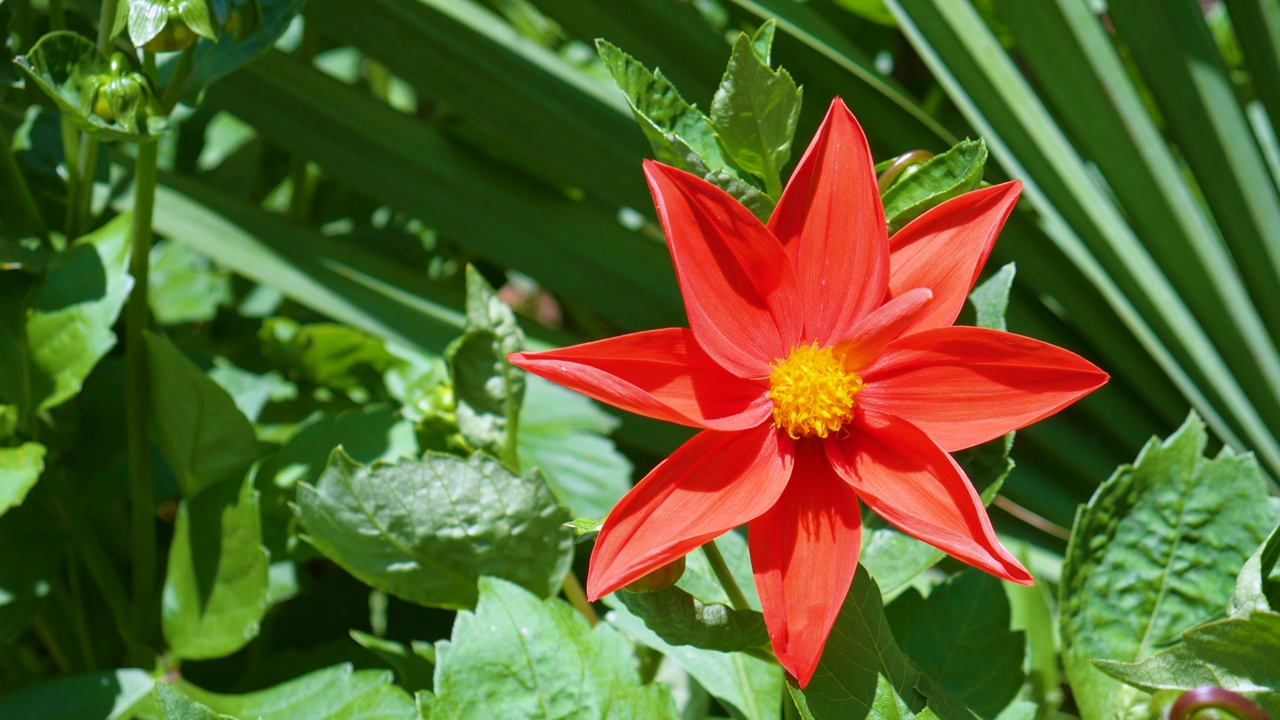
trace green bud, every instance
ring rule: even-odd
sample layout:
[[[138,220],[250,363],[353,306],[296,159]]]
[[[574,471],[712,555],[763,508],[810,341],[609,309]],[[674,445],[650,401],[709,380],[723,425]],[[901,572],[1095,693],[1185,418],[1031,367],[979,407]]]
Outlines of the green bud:
[[[686,565],[685,557],[681,555],[678,559],[659,568],[627,585],[623,589],[629,592],[638,593],[651,593],[667,589],[676,583],[684,573]]]

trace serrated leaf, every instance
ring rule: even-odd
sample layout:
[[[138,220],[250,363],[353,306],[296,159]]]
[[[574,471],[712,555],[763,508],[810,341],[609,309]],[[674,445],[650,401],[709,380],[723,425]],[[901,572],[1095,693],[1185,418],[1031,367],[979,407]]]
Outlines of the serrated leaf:
[[[1061,624],[1065,669],[1083,718],[1106,718],[1140,701],[1135,692],[1099,671],[1090,661],[1097,657],[1129,662],[1145,659],[1161,646],[1175,641],[1179,633],[1219,613],[1231,597],[1231,587],[1220,579],[1235,575],[1275,522],[1261,474],[1251,454],[1207,460],[1202,455],[1207,439],[1203,422],[1193,413],[1178,431],[1163,442],[1150,440],[1132,466],[1123,466],[1098,488],[1088,505],[1078,513],[1066,555],[1060,592]]]
[[[0,518],[0,548],[23,548],[22,552],[0,552],[0,641],[14,641],[25,629],[51,591],[53,581],[56,577],[66,556],[67,534],[54,520],[31,506],[15,508]]]
[[[434,693],[419,693],[419,706],[424,720],[488,718],[495,720],[548,720],[571,717],[586,720],[609,718],[677,718],[676,708],[665,686],[640,684],[626,640],[605,623],[592,628],[568,604],[557,599],[543,600],[511,583],[486,576],[480,580],[480,599],[475,611],[458,614],[450,641],[438,642]]]
[[[46,448],[39,443],[27,442],[17,447],[7,448],[0,448],[0,517],[11,508],[21,504],[29,491],[35,484],[43,471]]]
[[[1254,611],[1274,611],[1280,609],[1280,525],[1276,526],[1266,540],[1246,562],[1237,578],[1236,589],[1228,606],[1228,614],[1232,616],[1243,616]]]
[[[269,556],[263,547],[258,497],[248,478],[207,487],[198,494],[183,500],[179,506],[162,596],[162,629],[171,654],[183,659],[211,659],[226,656],[240,649],[258,634],[260,623],[267,609]]]
[[[675,645],[689,645],[703,649],[730,652],[760,648],[769,642],[762,613],[752,610],[737,610],[722,603],[704,603],[676,585],[656,592],[636,593],[621,591],[612,595],[611,599],[624,606],[665,642]]]
[[[184,682],[177,687],[184,695],[216,712],[239,718],[259,720],[368,720],[416,720],[412,699],[405,691],[392,683],[390,673],[382,670],[353,671],[351,665],[339,665],[320,670],[271,688],[241,695],[228,695],[210,692]]]
[[[620,421],[604,412],[586,397],[534,376],[527,376],[526,394],[518,432],[518,448],[521,466],[540,469],[562,504],[577,516],[604,517],[631,486],[632,464],[605,435],[617,427]]]
[[[420,461],[402,461],[393,465],[358,466],[339,447],[316,486],[298,485],[296,510],[311,544],[364,583],[406,600],[425,605],[449,608],[471,608],[477,599],[476,582],[480,575],[496,575],[515,581],[544,597],[557,593],[572,557],[571,533],[562,525],[570,519],[536,472],[523,477],[514,476],[494,460],[478,454],[467,459],[429,453]]]
[[[181,695],[167,684],[163,682],[157,682],[154,687],[153,698],[161,720],[236,720],[229,716],[218,714],[201,704],[190,700]]]
[[[7,695],[0,702],[0,717],[27,720],[124,720],[133,717],[134,708],[151,694],[153,681],[145,671],[137,669],[122,669],[114,671],[64,676],[42,682]]]
[[[780,172],[790,158],[791,146],[799,115],[802,93],[785,69],[772,70],[756,53],[751,36],[740,34],[734,44],[728,66],[710,107],[710,121],[725,156],[731,159],[737,168],[763,179],[771,197],[780,194],[781,185]]]
[[[806,689],[802,690],[789,683],[788,688],[804,716],[812,720],[838,720],[846,718],[876,718],[882,720],[899,720],[903,706],[909,713],[917,713],[929,706],[942,717],[953,718],[972,717],[951,694],[932,683],[907,657],[897,643],[888,624],[881,601],[881,592],[875,581],[860,563],[847,596],[830,634],[820,662]],[[881,689],[883,679],[893,694],[892,701]]]
[[[900,648],[908,655],[919,669],[954,694],[981,717],[994,717],[1013,699],[1022,685],[1024,677],[1022,665],[1026,646],[1024,634],[1010,630],[1010,606],[1000,580],[982,572],[971,570],[962,573],[933,589],[927,598],[909,591],[887,607],[886,614]]]
[[[92,369],[117,343],[113,327],[133,283],[125,270],[127,264],[129,215],[122,215],[52,258],[42,279],[24,282],[8,273],[0,286],[0,399],[19,406],[23,418],[56,406],[76,395]]]
[[[350,633],[353,640],[363,647],[371,651],[387,663],[396,674],[397,684],[411,693],[424,689],[428,690],[432,687],[434,667],[434,650],[429,657],[419,652],[417,648],[406,648],[403,644],[357,631],[353,629]]]
[[[944,153],[934,157],[901,177],[881,195],[890,234],[895,233],[921,214],[947,200],[978,188],[981,183],[988,154],[985,142],[980,139],[962,141]]]
[[[645,646],[657,651],[677,664],[722,703],[736,711],[734,716],[752,720],[776,720],[783,687],[783,673],[778,663],[738,652],[726,653],[685,645],[675,645],[668,643],[647,627],[642,619],[629,611],[624,604],[611,602],[611,596],[606,599],[612,610],[607,618],[610,623]]]
[[[518,421],[525,390],[525,372],[507,361],[507,355],[520,350],[524,343],[524,336],[512,311],[496,294],[475,267],[468,266],[466,286],[466,332],[445,351],[453,381],[457,427],[473,447],[510,460],[504,453],[510,442],[509,434],[518,432]]]
[[[54,101],[62,115],[82,130],[104,141],[144,142],[162,133],[168,128],[164,119],[144,116],[146,132],[141,133],[129,131],[88,111],[82,98],[86,85],[97,76],[109,76],[110,63],[93,42],[77,33],[69,31],[56,31],[44,35],[26,54],[13,59],[30,80]]]
[[[1140,663],[1125,663],[1106,660],[1095,660],[1095,666],[1113,677],[1152,693],[1162,690],[1187,690],[1201,686],[1217,686],[1236,692],[1251,700],[1272,717],[1280,717],[1280,613],[1254,612],[1247,615],[1204,624],[1186,632],[1180,645],[1147,658]]]
[[[208,487],[228,483],[237,485],[260,454],[258,442],[253,428],[227,393],[201,371],[171,342],[161,335],[146,333],[145,338],[151,381],[151,412],[153,432],[159,450],[176,476],[185,497],[194,497]]]
[[[687,101],[658,68],[652,71],[629,55],[605,40],[597,40],[596,45],[601,59],[630,105],[642,130],[652,146],[656,159],[671,166],[701,175],[689,156],[696,158],[703,172],[724,167],[725,163],[708,117]]]

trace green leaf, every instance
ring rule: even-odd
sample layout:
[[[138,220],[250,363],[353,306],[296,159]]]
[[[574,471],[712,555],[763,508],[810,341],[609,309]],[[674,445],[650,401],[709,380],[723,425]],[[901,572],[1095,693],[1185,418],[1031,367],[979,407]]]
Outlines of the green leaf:
[[[209,23],[206,9],[204,28],[199,28],[191,23],[200,21],[189,12],[183,14],[183,18],[193,30],[207,38],[198,42],[194,51],[191,75],[185,80],[183,96],[194,105],[202,89],[249,62],[272,47],[280,38],[306,5],[306,0],[256,0],[260,13],[260,23],[244,37],[239,39],[227,38],[219,42],[212,42],[213,28]],[[158,75],[162,84],[168,84],[178,62],[178,53],[173,53],[160,63]],[[200,5],[205,5],[204,0],[198,0]]]
[[[509,363],[506,356],[523,348],[524,336],[511,309],[500,299],[478,271],[468,265],[466,303],[466,331],[445,353],[453,380],[457,425],[463,435],[473,447],[501,457],[509,463],[515,460],[514,453],[518,430],[518,421],[525,390],[525,372]]]
[[[1280,717],[1280,613],[1254,612],[1247,615],[1204,624],[1185,632],[1182,644],[1136,663],[1096,660],[1094,665],[1111,676],[1151,693],[1163,690],[1186,690],[1205,685],[1221,687],[1236,692],[1253,701],[1272,717]]]
[[[982,180],[988,153],[985,143],[981,139],[962,141],[944,153],[934,157],[898,179],[881,195],[890,234],[895,233],[921,214],[945,201],[978,188]]]
[[[21,504],[29,491],[35,484],[43,471],[46,448],[39,443],[27,442],[20,446],[11,448],[0,448],[0,517],[11,508]]]
[[[1280,610],[1280,525],[1276,526],[1267,539],[1247,561],[1238,576],[1235,591],[1228,607],[1228,614],[1237,617],[1245,615],[1252,611],[1273,611]]]
[[[1175,641],[1179,633],[1219,613],[1231,597],[1231,586],[1221,580],[1235,575],[1275,522],[1260,472],[1252,455],[1222,456],[1210,461],[1201,456],[1207,441],[1204,424],[1193,413],[1179,430],[1164,442],[1150,441],[1132,466],[1123,466],[1098,488],[1088,505],[1078,513],[1065,560],[1060,594],[1061,626],[1065,668],[1083,717],[1108,717],[1139,702],[1135,692],[1098,671],[1089,661],[1101,657],[1130,662],[1144,659],[1160,646]]]
[[[215,317],[220,306],[232,299],[229,273],[213,267],[207,258],[179,244],[168,241],[160,241],[153,246],[150,256],[148,303],[157,322],[162,325],[210,321]]]
[[[40,609],[47,596],[66,556],[67,534],[51,517],[28,506],[14,509],[0,517],[0,548],[23,548],[22,552],[0,552],[0,641],[14,641],[26,628],[30,620]]]
[[[207,0],[187,0],[178,4],[179,16],[186,26],[198,35],[210,40],[214,40],[216,36],[212,25]]]
[[[157,446],[176,476],[185,497],[194,498],[206,488],[226,483],[237,485],[260,453],[254,429],[227,393],[194,365],[178,348],[161,335],[147,333],[145,337],[151,377],[151,403],[152,425]]]
[[[127,27],[130,40],[135,47],[141,47],[152,40],[163,31],[169,20],[168,4],[167,0],[125,0],[129,10],[128,23]]]
[[[684,644],[677,645],[669,644],[647,627],[645,621],[628,610],[625,604],[612,602],[613,595],[604,600],[613,610],[607,617],[609,623],[648,648],[655,650],[676,663],[722,703],[736,711],[734,716],[752,720],[776,720],[784,681],[783,671],[776,662],[738,652],[725,653]]]
[[[631,486],[632,464],[605,435],[615,430],[620,421],[603,411],[586,397],[535,376],[527,376],[525,403],[520,418],[518,445],[521,467],[539,468],[563,505],[575,516],[604,517]]]
[[[365,465],[380,461],[389,463],[420,455],[413,424],[395,414],[390,408],[372,406],[336,414],[319,414],[307,420],[298,432],[286,442],[278,454],[263,463],[263,472],[274,473],[274,483],[280,488],[290,488],[300,482],[314,484],[325,470],[331,454],[339,446],[354,460]]]
[[[729,532],[718,537],[713,541],[750,608],[761,610],[745,533]],[[730,600],[709,561],[705,551],[690,552],[686,557],[686,571],[677,583],[678,587],[686,591],[704,603],[730,604]]]
[[[816,720],[834,720],[848,718],[868,718],[896,720],[924,710],[930,704],[944,717],[967,717],[968,713],[947,691],[936,687],[907,657],[894,639],[881,603],[881,592],[872,576],[859,564],[854,580],[829,637],[821,660],[807,688],[803,690],[789,683],[788,688],[804,716]],[[885,682],[893,693],[891,698],[881,688]]]
[[[498,720],[548,720],[571,717],[592,720],[610,717],[677,718],[674,704],[665,686],[640,684],[626,640],[605,623],[592,628],[569,604],[557,599],[543,600],[515,585],[496,578],[483,577],[479,580],[480,596],[475,612],[462,612],[457,616],[450,641],[438,641],[435,692],[418,694],[420,711],[425,720],[465,719],[483,717]]]
[[[887,607],[886,613],[898,644],[921,671],[952,692],[981,717],[994,717],[1015,697],[1023,683],[1023,658],[1026,644],[1023,633],[1010,630],[1010,606],[1000,580],[979,571],[968,570],[933,589],[927,598],[913,592],[906,593]]]
[[[114,347],[117,339],[112,329],[133,282],[126,273],[129,215],[121,215],[52,258],[44,276],[31,287],[8,274],[0,285],[0,399],[19,406],[23,418],[54,407],[75,396],[98,361]]]
[[[203,705],[192,701],[181,695],[167,684],[163,682],[157,682],[154,686],[153,694],[156,707],[160,715],[160,720],[236,720],[229,716],[218,714]]]
[[[297,512],[311,544],[364,583],[411,602],[444,608],[469,608],[476,602],[476,579],[486,574],[508,578],[545,597],[557,593],[572,557],[572,534],[562,525],[570,519],[537,473],[517,478],[495,461],[478,454],[466,459],[430,453],[421,460],[362,468],[338,448],[317,485],[299,484],[297,491]]]
[[[259,333],[263,355],[291,378],[339,390],[380,387],[382,373],[400,361],[386,349],[383,341],[358,329],[334,323],[318,323],[303,325],[286,318],[268,318],[263,324]]]
[[[223,657],[237,651],[258,634],[260,623],[267,609],[269,556],[263,547],[258,497],[248,478],[241,482],[226,482],[204,488],[200,493],[183,500],[179,506],[163,591],[162,626],[169,651],[179,659],[209,659]]]
[[[259,720],[294,720],[302,718],[309,720],[416,720],[412,699],[404,690],[393,684],[390,672],[378,670],[353,671],[350,665],[338,665],[313,672],[275,687],[241,695],[228,695],[210,692],[184,682],[178,686],[185,696],[217,712],[239,718]]]
[[[763,179],[768,194],[776,199],[781,193],[781,171],[790,158],[791,146],[801,106],[802,92],[785,69],[772,70],[756,53],[751,37],[740,33],[734,44],[729,62],[710,109],[710,122],[724,153],[738,168]]]
[[[134,708],[151,694],[153,681],[145,671],[137,669],[121,669],[114,671],[58,677],[15,692],[0,699],[0,717],[27,720],[126,720],[133,717]]]
[[[736,168],[727,167],[710,119],[693,105],[685,101],[673,84],[657,69],[651,72],[644,65],[605,40],[597,40],[597,49],[602,60],[616,84],[626,97],[645,136],[649,141],[657,160],[701,177],[736,198],[763,222],[768,220],[776,201],[739,176]]]
[[[396,674],[397,684],[411,693],[424,689],[429,690],[433,682],[434,650],[431,645],[421,645],[415,641],[413,649],[406,648],[403,644],[357,631],[353,629],[349,634],[358,644],[374,653],[388,664]]]
[[[865,19],[878,24],[890,27],[895,27],[896,23],[892,14],[885,5],[884,0],[835,0],[837,5]]]
[[[721,603],[704,603],[676,585],[656,592],[632,593],[624,590],[609,596],[617,603],[625,607],[665,642],[675,645],[688,645],[709,650],[730,652],[753,649],[767,644],[769,640],[762,614],[753,610],[737,610]]]
[[[980,284],[971,292],[965,309],[966,313],[972,308],[974,317],[972,322],[974,326],[999,330],[1007,330],[1006,317],[1010,292],[1016,272],[1015,263],[1009,262],[989,278]]]
[[[98,49],[94,43],[76,32],[56,31],[45,35],[24,55],[16,57],[14,61],[34,84],[54,101],[62,115],[82,130],[102,140],[115,141],[143,142],[164,132],[168,126],[163,118],[147,117],[143,111],[133,118],[122,119],[124,126],[109,122],[91,111],[93,102],[91,83],[111,76],[111,63]],[[140,119],[143,125],[143,132],[136,132],[125,127],[132,127]]]
[[[574,534],[574,543],[578,544],[589,541],[594,540],[603,526],[603,522],[587,518],[576,518],[566,525]]]

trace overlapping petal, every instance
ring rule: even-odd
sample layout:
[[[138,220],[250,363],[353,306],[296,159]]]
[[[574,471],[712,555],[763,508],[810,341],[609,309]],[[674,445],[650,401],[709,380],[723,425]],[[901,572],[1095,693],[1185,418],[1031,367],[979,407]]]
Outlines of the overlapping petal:
[[[968,327],[943,327],[907,335],[892,343],[876,364],[861,376],[867,385],[857,397],[861,407],[897,415],[922,430],[947,452],[974,446],[1047,417],[1107,382],[1107,374],[1074,353],[1044,342],[1001,331]]]
[[[841,100],[835,98],[818,132],[791,177],[769,222],[769,229],[782,242],[792,260],[805,313],[806,337],[824,343],[845,337],[853,325],[882,301],[889,279],[887,231],[868,144],[859,124]]]
[[[587,582],[587,594],[592,601],[631,582],[737,526],[749,522],[773,507],[792,474],[794,442],[768,424],[748,431],[728,433],[704,431],[680,447],[623,497],[607,517],[592,553]]]
[[[784,250],[759,220],[729,195],[698,177],[655,162],[646,161],[644,168],[670,250],[692,330],[702,348],[727,370],[742,377],[761,378],[769,374],[769,363],[784,356],[799,341],[803,323],[794,275]]]
[[[917,288],[906,292],[887,302],[866,316],[854,326],[848,339],[836,344],[847,366],[855,372],[862,372],[879,358],[887,346],[908,328],[916,323],[918,317],[926,310],[933,293],[927,289]]]
[[[990,253],[999,232],[1018,199],[1023,184],[1017,180],[973,191],[946,201],[924,213],[894,235],[890,241],[890,267],[889,292],[892,297],[914,288],[930,288],[935,295],[930,310],[919,319],[917,329],[950,326],[957,318]]]
[[[1006,580],[1021,584],[1032,584],[1031,576],[1012,554],[1000,544],[978,495],[958,464],[922,431],[901,418],[864,411],[854,432],[839,441],[826,443],[827,452],[835,471],[848,482],[861,501],[894,526],[964,562]]]
[[[838,615],[853,578],[860,549],[861,525],[857,496],[833,470],[823,450],[823,441],[803,440],[796,445],[796,459],[792,479],[773,508],[749,524],[748,539],[752,565],[771,644],[779,661],[804,687],[814,673],[832,627]]]
[[[756,426],[765,421],[772,411],[767,382],[742,379],[726,371],[702,350],[688,329],[664,329],[631,334],[545,352],[512,354],[511,363],[542,377],[614,406],[648,417],[702,429],[741,430]]]

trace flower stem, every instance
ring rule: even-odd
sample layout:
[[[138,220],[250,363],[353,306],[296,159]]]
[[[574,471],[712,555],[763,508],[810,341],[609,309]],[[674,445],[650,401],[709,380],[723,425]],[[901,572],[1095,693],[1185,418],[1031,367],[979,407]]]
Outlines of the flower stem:
[[[112,44],[110,34],[117,12],[119,0],[104,0],[100,10],[97,43],[99,51],[104,55],[110,55]]]
[[[22,208],[34,233],[44,242],[48,242],[48,230],[43,217],[36,203],[26,179],[22,173],[12,149],[11,140],[4,128],[0,125],[0,142],[4,147],[3,155],[0,155],[0,169],[8,185],[15,189],[18,202]]]
[[[148,638],[156,562],[155,505],[148,423],[150,386],[144,332],[149,323],[148,292],[149,254],[152,242],[152,222],[157,176],[157,143],[152,141],[139,144],[135,168],[135,197],[132,222],[129,270],[134,282],[125,311],[126,348],[126,413],[127,453],[132,511],[132,560],[135,634],[141,639]]]
[[[702,549],[708,560],[712,570],[721,584],[730,602],[731,607],[736,610],[748,610],[750,606],[728,567],[714,540],[702,545]]]
[[[562,588],[566,597],[577,612],[585,618],[591,627],[595,627],[599,621],[598,616],[587,600],[585,593],[575,574],[571,571],[565,577]]]
[[[196,46],[192,45],[182,50],[173,73],[170,78],[169,84],[165,87],[160,103],[163,110],[166,115],[171,112],[181,98],[182,91],[193,66],[194,51]]]

